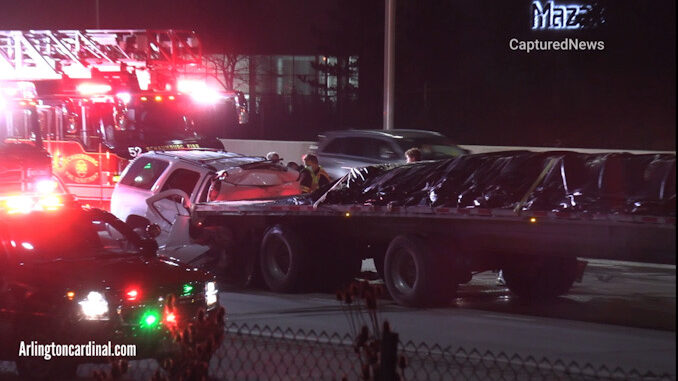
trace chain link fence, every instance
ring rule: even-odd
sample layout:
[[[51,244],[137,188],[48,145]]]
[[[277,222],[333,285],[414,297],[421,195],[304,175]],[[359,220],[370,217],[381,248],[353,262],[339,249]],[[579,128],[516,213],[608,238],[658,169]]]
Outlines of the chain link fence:
[[[322,332],[287,329],[276,327],[229,323],[222,344],[212,357],[208,367],[211,380],[362,380],[360,362],[351,336]],[[405,367],[397,371],[402,380],[590,380],[675,380],[675,374],[655,374],[650,371],[641,371],[549,359],[540,357],[512,355],[471,349],[445,347],[408,341],[399,343],[398,354],[405,359]],[[119,379],[130,380],[171,379],[156,360],[147,360],[127,362],[127,372]],[[97,379],[97,373],[111,374],[111,365],[83,364],[78,368],[78,379]],[[13,363],[0,362],[0,380],[20,380]]]

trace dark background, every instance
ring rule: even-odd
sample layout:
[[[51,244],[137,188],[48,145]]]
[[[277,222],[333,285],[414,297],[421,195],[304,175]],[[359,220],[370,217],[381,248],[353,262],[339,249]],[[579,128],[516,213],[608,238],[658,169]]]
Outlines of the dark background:
[[[530,1],[402,1],[397,2],[396,77],[395,128],[437,129],[463,144],[542,146],[675,150],[676,111],[675,0],[616,0],[599,2],[605,9],[605,24],[595,29],[570,32],[537,32],[530,30]],[[270,135],[294,139],[305,139],[320,131],[348,126],[363,128],[381,128],[383,71],[383,31],[384,5],[382,0],[250,0],[246,1],[216,0],[187,1],[183,0],[100,0],[100,28],[181,28],[197,30],[206,44],[207,52],[229,50],[244,54],[348,54],[360,56],[360,85],[357,103],[315,125]],[[95,28],[95,0],[9,1],[1,0],[0,29]],[[561,40],[568,38],[605,41],[604,51],[556,51],[527,53],[508,49],[511,37],[521,40]],[[261,131],[273,131],[276,121],[269,118]]]

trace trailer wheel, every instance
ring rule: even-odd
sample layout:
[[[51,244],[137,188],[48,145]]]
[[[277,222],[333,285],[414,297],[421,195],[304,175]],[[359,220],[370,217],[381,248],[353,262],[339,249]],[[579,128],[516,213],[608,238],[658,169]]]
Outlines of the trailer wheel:
[[[547,257],[545,258],[535,258],[519,262],[505,267],[502,271],[505,282],[510,291],[522,298],[533,300],[541,300],[554,298],[568,292],[577,277],[577,262],[576,258],[572,258]]]
[[[394,300],[401,305],[416,307],[422,307],[440,305],[451,300],[455,285],[446,282],[443,273],[445,266],[442,256],[434,251],[428,243],[419,238],[411,236],[397,236],[390,244],[387,250],[384,262],[384,279],[386,287]]]
[[[298,291],[302,288],[304,278],[310,276],[309,272],[310,268],[310,258],[303,241],[290,229],[280,225],[276,225],[266,231],[262,240],[260,251],[260,260],[261,274],[264,281],[271,291],[286,293]]]

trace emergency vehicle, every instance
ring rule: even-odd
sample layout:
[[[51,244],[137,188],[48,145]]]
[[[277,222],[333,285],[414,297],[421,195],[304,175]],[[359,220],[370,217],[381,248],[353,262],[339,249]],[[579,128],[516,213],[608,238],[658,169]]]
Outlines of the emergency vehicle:
[[[148,150],[166,149],[223,148],[217,137],[227,136],[233,129],[247,122],[247,105],[242,93],[218,91],[206,85],[207,70],[203,63],[200,41],[194,32],[171,30],[89,30],[83,31],[61,30],[43,31],[0,31],[0,141],[21,143],[37,143],[40,139],[52,157],[54,174],[80,199],[89,204],[107,208],[115,182],[129,160]],[[32,130],[29,123],[35,118],[39,125],[38,131]]]
[[[223,310],[219,306],[216,283],[211,275],[156,255],[157,244],[151,235],[140,236],[126,224],[107,212],[54,201],[54,196],[22,196],[0,197],[0,338],[0,360],[16,361],[20,379],[72,379],[80,362],[107,362],[109,357],[54,357],[48,360],[34,352],[18,353],[20,345],[68,345],[72,348],[93,342],[99,345],[135,345],[135,352],[128,360],[147,358],[164,359],[182,353],[176,335],[192,326],[197,331],[192,340],[203,340],[198,337],[219,337],[223,330]]]
[[[15,194],[26,192],[36,191],[44,188],[43,182],[47,181],[51,181],[51,157],[44,149],[26,144],[7,144],[0,142],[0,195]]]

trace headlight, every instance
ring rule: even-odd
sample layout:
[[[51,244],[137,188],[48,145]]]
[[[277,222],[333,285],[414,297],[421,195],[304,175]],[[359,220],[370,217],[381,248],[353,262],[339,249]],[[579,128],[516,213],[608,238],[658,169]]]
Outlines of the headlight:
[[[217,303],[218,297],[217,298],[218,291],[216,285],[216,283],[212,281],[205,283],[205,297],[207,306],[211,306]]]
[[[81,310],[86,320],[108,320],[108,310],[109,312],[108,304],[103,295],[98,292],[93,291],[88,294],[86,298],[79,302],[79,305],[81,306]]]

